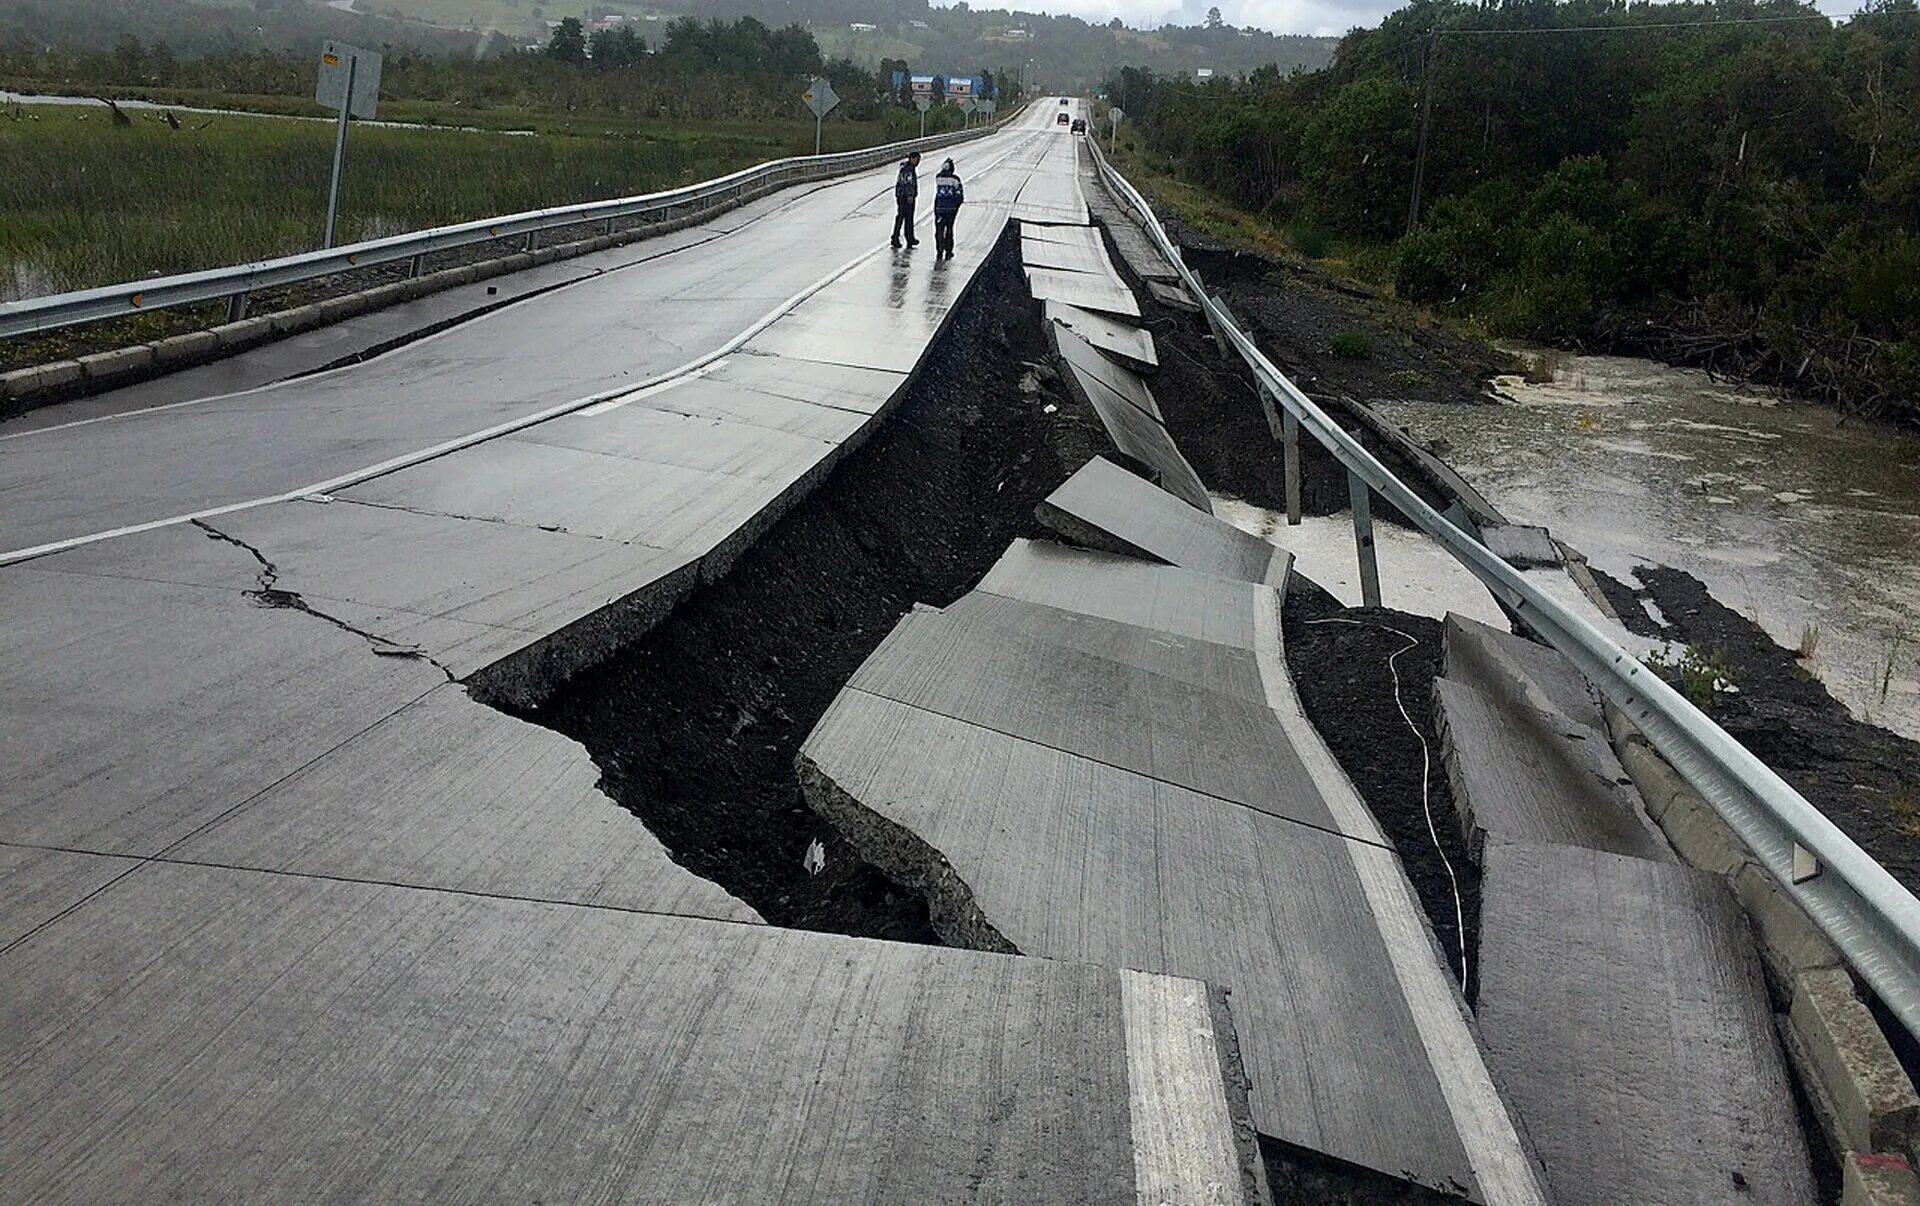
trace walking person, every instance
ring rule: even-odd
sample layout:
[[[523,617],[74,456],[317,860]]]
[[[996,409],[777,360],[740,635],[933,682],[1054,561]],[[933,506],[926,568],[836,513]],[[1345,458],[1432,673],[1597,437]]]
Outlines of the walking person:
[[[958,210],[965,201],[963,185],[957,174],[953,160],[949,158],[943,164],[935,179],[934,210],[936,257],[950,259],[954,256],[954,225]]]
[[[900,164],[895,187],[897,211],[891,242],[892,248],[901,248],[903,231],[907,247],[918,246],[918,241],[913,232],[914,212],[918,190],[916,169],[921,157],[919,151],[913,151]]]

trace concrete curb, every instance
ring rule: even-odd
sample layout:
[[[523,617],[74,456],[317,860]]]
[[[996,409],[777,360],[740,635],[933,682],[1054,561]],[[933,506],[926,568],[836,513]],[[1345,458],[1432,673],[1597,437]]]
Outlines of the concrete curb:
[[[1844,1201],[1875,1204],[1920,1203],[1920,1190],[1910,1169],[1899,1175],[1920,1136],[1920,1095],[1857,989],[1840,955],[1799,906],[1748,853],[1730,828],[1617,708],[1605,708],[1613,745],[1653,816],[1684,861],[1727,878],[1751,921],[1776,1002],[1788,1012],[1782,1031],[1788,1056],[1834,1153],[1847,1161],[1850,1179],[1859,1153],[1897,1153],[1892,1157],[1870,1157],[1859,1175],[1861,1195]]]
[[[1920,1200],[1920,1184],[1908,1159],[1895,1155],[1848,1153],[1843,1165],[1843,1188],[1839,1206],[1900,1206]]]

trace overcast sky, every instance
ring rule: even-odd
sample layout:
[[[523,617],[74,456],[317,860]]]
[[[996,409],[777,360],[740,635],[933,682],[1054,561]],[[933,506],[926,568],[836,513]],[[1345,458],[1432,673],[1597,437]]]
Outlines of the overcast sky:
[[[1403,0],[1167,0],[1052,0],[1046,10],[1079,16],[1090,21],[1103,22],[1116,15],[1135,28],[1149,28],[1170,22],[1185,25],[1200,24],[1208,8],[1217,2],[1228,25],[1266,29],[1278,33],[1341,35],[1356,26],[1374,26],[1386,15],[1404,5]],[[1817,0],[1818,10],[1832,16],[1842,16],[1858,9],[1862,0]]]

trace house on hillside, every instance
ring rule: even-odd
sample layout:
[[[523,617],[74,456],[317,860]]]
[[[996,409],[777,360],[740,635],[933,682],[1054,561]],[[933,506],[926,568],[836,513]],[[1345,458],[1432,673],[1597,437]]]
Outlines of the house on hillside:
[[[893,73],[892,86],[897,94],[904,84],[913,98],[929,97],[937,103],[958,104],[965,98],[981,96],[985,87],[982,77],[950,75],[944,77],[931,74],[913,74],[897,71]],[[935,81],[944,78],[945,86],[944,91],[939,97],[934,95]]]
[[[855,33],[863,33],[876,32],[879,27],[877,24],[862,22],[850,22],[849,29]]]

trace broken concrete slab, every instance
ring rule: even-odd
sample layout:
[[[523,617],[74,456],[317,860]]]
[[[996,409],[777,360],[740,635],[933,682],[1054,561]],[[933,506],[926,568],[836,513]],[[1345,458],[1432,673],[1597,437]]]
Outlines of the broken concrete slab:
[[[1182,285],[1158,280],[1150,280],[1146,282],[1149,295],[1157,302],[1168,307],[1182,312],[1194,314],[1200,313],[1200,307],[1187,293]]]
[[[1120,279],[1108,260],[1104,247],[1095,243],[1091,245],[1043,240],[1022,236],[1022,263],[1028,267],[1040,267],[1092,274],[1119,284]]]
[[[1811,1203],[1814,1197],[1807,1153],[1745,918],[1722,881],[1684,867],[1587,849],[1518,842],[1488,847],[1482,889],[1481,970],[1478,1019],[1490,1063],[1540,1153],[1556,1199],[1571,1206],[1640,1202]]]
[[[1443,622],[1442,644],[1445,676],[1493,697],[1527,698],[1535,706],[1557,708],[1565,717],[1602,733],[1606,731],[1598,693],[1568,659],[1555,650],[1525,638],[1450,612]]]
[[[1139,375],[1096,349],[1089,341],[1058,323],[1050,323],[1047,328],[1049,341],[1056,355],[1075,375],[1095,380],[1137,408],[1154,421],[1164,426],[1165,420],[1153,395]]]
[[[1116,278],[1110,279],[1090,274],[1035,267],[1025,269],[1030,293],[1036,300],[1065,302],[1083,309],[1135,318],[1141,314],[1133,294]]]
[[[1790,984],[1791,1004],[1787,1034],[1815,1109],[1827,1130],[1842,1150],[1875,1151],[1908,1151],[1920,1133],[1920,1097],[1865,1003],[1859,999],[1850,973],[1843,966],[1801,972]]]
[[[1515,841],[1561,844],[1667,862],[1675,859],[1603,735],[1554,711],[1541,711],[1522,699],[1489,695],[1444,677],[1434,681],[1434,704],[1441,756],[1470,849],[1477,860],[1496,843]]]
[[[1161,489],[1109,461],[1094,457],[1037,507],[1040,520],[1069,539],[1106,551],[1147,557],[1201,573],[1284,588],[1292,559],[1285,550],[1199,511]]]
[[[0,1058],[10,1070],[0,1115],[12,1140],[9,1191],[38,1202],[281,1200],[308,1197],[320,1186],[351,1200],[489,1199],[866,1202],[1179,1200],[1255,1204],[1259,1188],[1225,1007],[1202,983],[1117,970],[724,923],[183,864],[152,864],[8,952],[0,987]]]
[[[1043,303],[1043,312],[1046,320],[1072,331],[1104,353],[1115,358],[1122,364],[1139,371],[1149,372],[1158,367],[1157,353],[1151,334],[1145,330],[1103,315],[1061,302],[1048,301]]]
[[[1375,928],[1353,862],[1392,861],[1389,852],[1192,792],[1112,764],[851,689],[839,697],[801,750],[801,777],[810,802],[892,877],[928,892],[936,924],[951,941],[1054,958],[1151,969],[1198,968],[1231,987],[1238,1033],[1252,1082],[1253,1119],[1263,1134],[1381,1172],[1487,1200],[1456,1130],[1456,1122]]]
[[[1117,453],[1146,472],[1163,490],[1198,510],[1211,515],[1211,500],[1203,484],[1162,423],[1092,373],[1062,357],[1062,380],[1081,402],[1091,408],[1100,419]],[[1070,345],[1078,340],[1070,334],[1066,336]]]
[[[1156,637],[1180,657],[1186,639],[1089,619],[1092,624],[1110,624],[1113,649],[1106,654],[1069,648],[1053,641],[1047,609],[1014,603],[1032,609],[1025,617],[1003,611],[991,615],[921,611],[906,615],[849,681],[848,688],[983,726],[1276,816],[1331,830],[1337,826],[1263,699],[1249,699],[1246,692],[1195,684],[1202,671],[1176,676],[1154,672],[1139,646]]]
[[[1104,248],[1099,232],[1091,225],[1049,225],[1023,221],[1018,229],[1024,245],[1028,241],[1058,244],[1094,251]]]
[[[1130,556],[1083,549],[1046,542],[1017,539],[982,579],[975,593],[988,593],[1250,651],[1255,647],[1256,634],[1248,600],[1249,585],[1200,573],[1167,573],[1167,566]]]
[[[1517,569],[1558,567],[1563,561],[1546,528],[1530,525],[1506,524],[1489,526],[1482,528],[1482,539],[1489,550]]]
[[[346,742],[172,851],[179,859],[278,872],[756,923],[759,915],[722,889],[677,865],[642,822],[599,791],[600,772],[581,745],[474,701],[456,684],[447,684]]]

